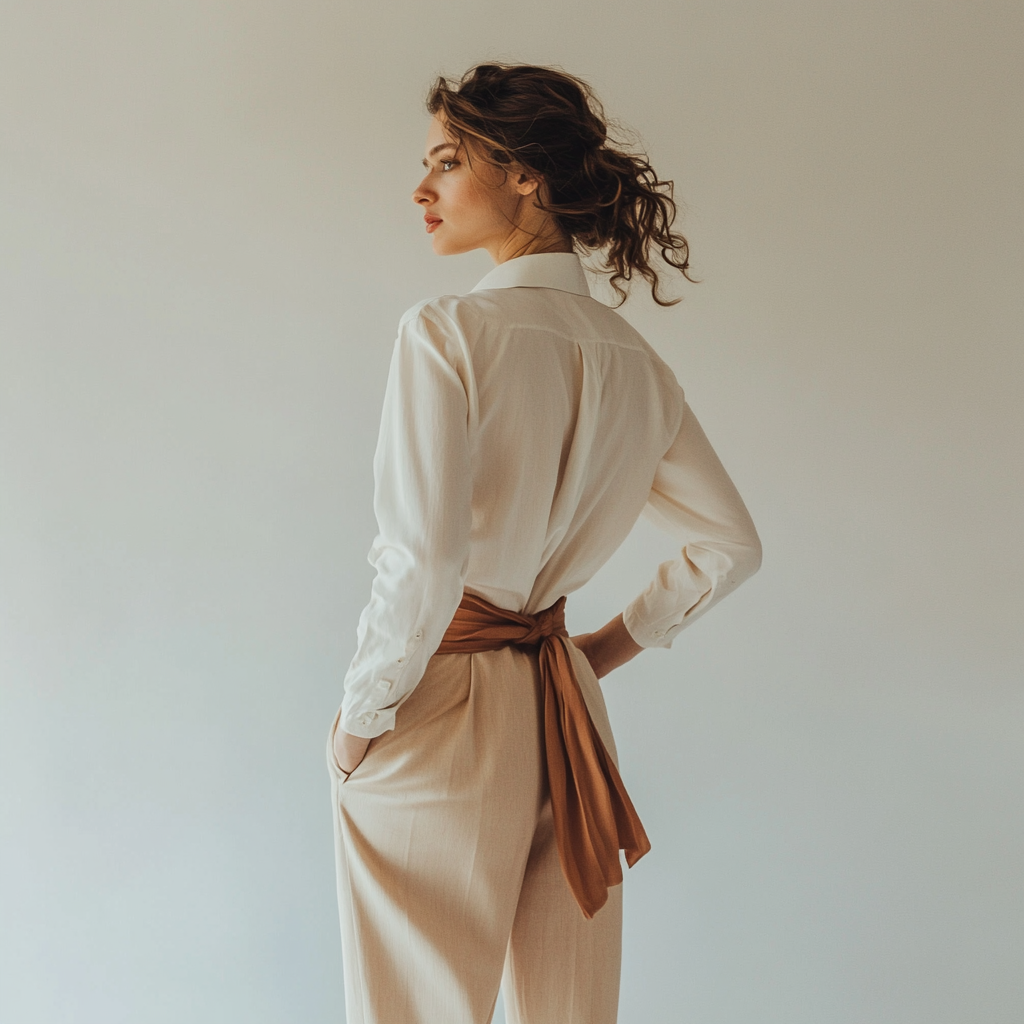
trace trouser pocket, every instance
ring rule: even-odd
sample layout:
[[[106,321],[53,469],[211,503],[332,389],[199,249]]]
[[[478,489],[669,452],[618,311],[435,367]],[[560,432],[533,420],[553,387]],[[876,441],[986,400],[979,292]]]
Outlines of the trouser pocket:
[[[332,775],[337,778],[339,782],[345,782],[351,773],[345,772],[338,763],[334,748],[334,739],[340,721],[341,711],[339,707],[329,731],[327,740],[326,755],[329,770]]]

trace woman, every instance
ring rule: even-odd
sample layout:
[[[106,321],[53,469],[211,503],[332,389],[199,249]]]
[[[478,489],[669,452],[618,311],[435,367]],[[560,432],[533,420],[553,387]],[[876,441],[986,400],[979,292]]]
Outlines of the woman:
[[[692,414],[670,369],[616,312],[591,298],[577,252],[601,252],[621,300],[633,275],[644,277],[663,306],[653,254],[686,276],[687,241],[672,231],[671,183],[659,181],[647,161],[610,144],[600,106],[582,80],[548,68],[488,64],[473,68],[457,85],[440,78],[430,95],[424,178],[414,193],[438,255],[486,249],[497,266],[469,294],[423,301],[403,315],[391,365],[374,468],[379,532],[368,557],[377,571],[328,746],[333,785],[348,1024],[484,1024],[490,1020],[504,971],[507,1019],[518,1024],[605,1024],[616,1020],[620,962],[622,850],[632,865],[650,846],[616,769],[614,746],[598,679],[648,647],[663,646],[760,566],[760,544],[745,507]],[[661,565],[648,588],[598,632],[568,639],[562,613],[565,595],[583,585],[612,554],[644,511],[680,542],[680,558]]]

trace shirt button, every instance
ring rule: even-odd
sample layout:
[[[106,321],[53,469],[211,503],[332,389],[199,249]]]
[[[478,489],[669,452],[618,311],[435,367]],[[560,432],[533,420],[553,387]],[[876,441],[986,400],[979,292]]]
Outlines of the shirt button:
[[[417,638],[422,638],[423,632],[422,634],[422,630],[417,630],[415,634],[416,639]]]
[[[653,636],[661,637],[664,635],[664,631],[658,630],[653,631]]]
[[[404,660],[404,658],[400,657],[396,660],[398,664],[402,664]]]

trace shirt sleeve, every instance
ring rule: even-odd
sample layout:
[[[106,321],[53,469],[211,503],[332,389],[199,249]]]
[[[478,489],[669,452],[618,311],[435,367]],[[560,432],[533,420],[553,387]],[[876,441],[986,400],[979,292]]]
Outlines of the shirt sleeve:
[[[670,647],[675,636],[755,572],[761,565],[761,543],[744,503],[709,442],[688,404],[684,403],[681,424],[674,441],[659,464],[644,513],[649,520],[675,538],[681,546],[680,557],[660,564],[655,580],[624,610],[624,624],[635,641],[643,647]]]
[[[461,600],[469,553],[472,476],[470,466],[469,405],[466,384],[460,372],[454,325],[440,314],[432,316],[422,309],[403,318],[391,362],[374,465],[374,508],[379,530],[367,558],[376,570],[369,601],[360,615],[356,653],[347,672],[339,726],[353,735],[372,738],[394,728],[396,710],[415,688]]]

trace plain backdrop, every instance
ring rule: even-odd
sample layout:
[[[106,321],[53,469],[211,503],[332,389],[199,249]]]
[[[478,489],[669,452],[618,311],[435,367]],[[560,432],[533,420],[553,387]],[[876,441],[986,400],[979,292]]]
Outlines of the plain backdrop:
[[[435,258],[409,195],[420,177],[429,82],[489,57],[556,64],[585,77],[676,186],[700,284],[665,311],[640,290],[622,311],[668,360],[749,506],[765,544],[763,571],[666,651],[651,651],[604,681],[626,778],[654,849],[627,877],[621,1022],[634,1024],[1016,1024],[1024,1019],[1024,663],[1022,391],[1024,8],[1017,2],[564,2],[325,3],[320,0],[21,0],[0,6],[0,830],[0,1018],[7,1024],[322,1024],[344,1020],[325,742],[370,581],[371,460],[390,351],[400,313],[425,296],[468,290],[490,267],[485,254]],[[568,609],[575,632],[602,625],[642,588],[672,544],[643,524]]]

